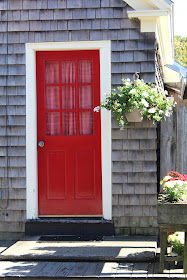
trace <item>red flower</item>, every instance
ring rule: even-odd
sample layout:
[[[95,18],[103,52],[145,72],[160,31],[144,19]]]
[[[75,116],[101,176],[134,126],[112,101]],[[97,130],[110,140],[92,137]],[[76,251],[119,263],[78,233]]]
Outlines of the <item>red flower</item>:
[[[172,231],[167,233],[169,234],[168,235],[174,234],[174,232]]]
[[[175,171],[171,171],[167,173],[167,176],[173,177],[167,180],[168,181],[175,181],[176,180],[187,181],[187,175],[183,174],[183,175]]]

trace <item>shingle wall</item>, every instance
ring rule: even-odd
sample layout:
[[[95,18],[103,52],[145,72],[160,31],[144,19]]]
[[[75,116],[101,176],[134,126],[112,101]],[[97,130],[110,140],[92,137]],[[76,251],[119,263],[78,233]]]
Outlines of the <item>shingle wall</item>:
[[[115,223],[115,230],[117,235],[158,235],[157,214],[157,162],[156,164],[157,157],[156,153],[157,145],[157,134],[155,125],[148,121],[144,120],[142,123],[131,123],[130,127],[125,130],[125,132],[121,132],[115,122],[113,120],[112,139],[113,137],[112,145],[113,177],[112,175],[113,187],[113,216]]]
[[[127,9],[131,9],[121,0],[19,0],[0,0],[0,7],[0,129],[0,239],[7,238],[18,238],[24,231],[24,226],[26,205],[25,194],[26,181],[25,166],[25,79],[25,42],[54,42],[98,40],[111,40],[112,51],[111,55],[112,65],[112,89],[120,84],[122,78],[132,78],[134,71],[141,72],[141,77],[148,82],[155,82],[155,33],[140,33],[140,25],[138,20],[131,20],[127,18]],[[114,124],[113,133],[113,214],[117,233],[141,233],[137,228],[155,227],[155,197],[156,163],[155,128],[150,127],[150,123],[142,123],[141,128],[131,127],[122,135]]]

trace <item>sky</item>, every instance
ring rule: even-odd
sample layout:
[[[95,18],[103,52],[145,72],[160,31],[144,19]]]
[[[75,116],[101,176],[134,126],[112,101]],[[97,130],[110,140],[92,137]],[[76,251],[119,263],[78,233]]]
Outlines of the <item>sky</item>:
[[[172,0],[174,3],[174,35],[178,35],[183,37],[187,37],[187,0]]]

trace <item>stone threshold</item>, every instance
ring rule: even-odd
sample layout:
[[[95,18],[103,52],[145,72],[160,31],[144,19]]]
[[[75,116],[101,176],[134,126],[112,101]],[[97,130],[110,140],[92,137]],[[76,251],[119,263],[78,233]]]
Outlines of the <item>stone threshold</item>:
[[[119,262],[123,261],[128,262],[141,262],[154,261],[156,257],[157,243],[157,237],[147,236],[121,236],[113,236],[103,237],[103,240],[95,241],[40,241],[41,236],[26,236],[24,239],[17,242],[5,250],[0,254],[0,260],[13,261],[20,261],[18,260],[27,261],[60,261],[58,262],[65,261],[83,262],[98,261],[106,261]]]

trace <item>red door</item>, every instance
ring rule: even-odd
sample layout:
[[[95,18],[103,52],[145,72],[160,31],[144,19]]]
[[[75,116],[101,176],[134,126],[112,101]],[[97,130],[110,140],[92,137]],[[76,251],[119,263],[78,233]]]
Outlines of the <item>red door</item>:
[[[94,113],[92,109],[100,103],[100,74],[99,51],[95,50],[91,51],[75,51],[37,52],[36,56],[37,98],[37,130],[38,152],[38,182],[39,216],[81,216],[97,215],[102,216],[101,154],[101,136],[100,113]]]

